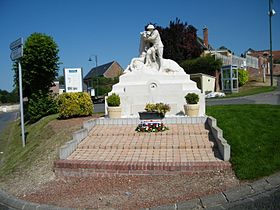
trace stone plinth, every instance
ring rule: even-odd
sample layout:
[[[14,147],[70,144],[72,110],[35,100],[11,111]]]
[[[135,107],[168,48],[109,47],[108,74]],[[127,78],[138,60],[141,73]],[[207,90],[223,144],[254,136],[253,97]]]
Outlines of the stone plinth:
[[[115,84],[110,94],[115,93],[119,95],[121,99],[122,117],[139,117],[138,112],[143,111],[146,104],[149,103],[157,103],[161,102],[169,104],[171,107],[171,111],[166,114],[166,116],[184,115],[184,104],[186,104],[185,95],[191,92],[199,94],[200,98],[199,102],[200,106],[199,116],[204,116],[205,112],[205,99],[201,92],[197,87],[196,83],[190,79],[189,75],[182,71],[178,72],[170,72],[150,71],[143,69],[144,70],[139,70],[128,72],[121,76],[119,83]]]

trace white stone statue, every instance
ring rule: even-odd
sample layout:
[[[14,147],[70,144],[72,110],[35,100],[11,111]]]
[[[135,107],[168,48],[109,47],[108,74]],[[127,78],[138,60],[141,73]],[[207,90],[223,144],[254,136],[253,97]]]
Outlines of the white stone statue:
[[[143,111],[147,103],[165,103],[170,105],[171,111],[165,116],[175,116],[184,114],[184,106],[186,102],[184,97],[189,93],[195,93],[199,94],[200,116],[204,116],[205,112],[205,99],[201,92],[194,81],[190,80],[190,76],[174,61],[170,59],[165,59],[162,57],[163,53],[163,45],[161,41],[159,32],[152,25],[148,25],[147,29],[148,30],[140,33],[140,51],[139,57],[133,58],[123,74],[121,75],[117,84],[113,85],[112,90],[108,95],[115,93],[120,96],[122,112],[122,117],[139,117],[138,112]]]
[[[160,70],[161,62],[161,61],[163,57],[163,48],[164,46],[161,40],[160,34],[159,34],[158,30],[156,30],[154,26],[150,24],[150,25],[147,26],[147,31],[141,32],[140,47],[140,55],[144,52],[146,52],[146,59],[145,64],[149,66],[149,65],[152,66],[156,61],[158,64]]]
[[[163,48],[164,46],[161,40],[159,32],[155,28],[152,24],[147,26],[147,31],[140,32],[140,40],[139,57],[133,58],[128,66],[124,72],[141,71],[146,71],[150,73],[164,73],[171,74],[176,72],[179,73],[184,73],[184,70],[174,61],[170,59],[165,59],[161,56],[163,56]]]

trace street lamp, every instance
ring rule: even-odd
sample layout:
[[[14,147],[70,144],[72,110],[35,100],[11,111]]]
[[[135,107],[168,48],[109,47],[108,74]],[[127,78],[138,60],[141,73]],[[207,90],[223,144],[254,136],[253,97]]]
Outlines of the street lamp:
[[[90,54],[88,61],[92,62],[90,61],[92,61],[92,56],[96,57],[95,58],[95,62],[97,68],[98,65],[97,60],[97,55],[96,54],[92,54],[91,56]],[[97,98],[98,94],[98,84],[99,86],[98,81],[98,76],[96,76],[96,82],[97,80],[96,85],[97,83],[96,88],[96,90],[95,93],[96,91],[95,95]]]
[[[88,61],[92,61],[92,58],[90,57],[94,56],[95,57],[95,61],[96,67],[98,66],[97,59],[97,55],[90,55],[89,59],[88,60]]]
[[[273,17],[276,13],[274,9],[272,9],[272,0],[269,0],[269,13],[268,11],[269,19],[269,25],[270,41],[270,58],[269,56],[270,62],[270,72],[271,86],[273,86],[273,69],[272,54],[272,26],[271,21],[272,15]]]

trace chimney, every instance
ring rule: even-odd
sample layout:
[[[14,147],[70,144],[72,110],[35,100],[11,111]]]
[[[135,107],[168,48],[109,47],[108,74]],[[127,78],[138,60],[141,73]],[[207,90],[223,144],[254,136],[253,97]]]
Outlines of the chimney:
[[[208,49],[209,44],[208,39],[208,28],[205,26],[203,29],[203,36],[204,44]]]

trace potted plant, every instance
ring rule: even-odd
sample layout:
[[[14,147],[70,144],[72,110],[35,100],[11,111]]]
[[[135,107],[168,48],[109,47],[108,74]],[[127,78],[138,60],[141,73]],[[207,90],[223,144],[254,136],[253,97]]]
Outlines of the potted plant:
[[[166,113],[166,112],[170,111],[170,106],[168,104],[160,103],[152,104],[154,103],[148,103],[147,105],[146,103],[145,110],[147,111],[143,112],[139,112],[139,115],[141,120],[154,119],[163,119]]]
[[[188,93],[185,97],[187,104],[184,105],[185,113],[185,115],[192,117],[198,116],[199,112],[199,103],[198,105],[199,99],[199,95],[195,93]]]
[[[107,101],[108,108],[107,109],[109,118],[121,118],[121,114],[120,99],[119,95],[118,95],[114,93],[111,94],[111,95],[107,97],[106,101]]]

